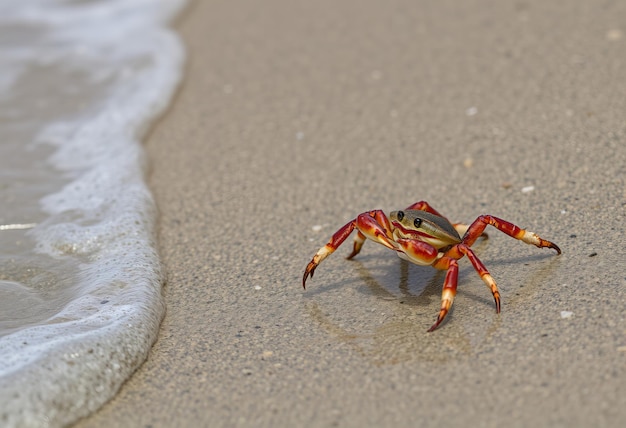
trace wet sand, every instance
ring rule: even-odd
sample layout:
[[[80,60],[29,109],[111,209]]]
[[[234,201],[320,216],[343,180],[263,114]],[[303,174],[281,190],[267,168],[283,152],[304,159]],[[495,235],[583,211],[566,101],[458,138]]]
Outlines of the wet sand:
[[[189,49],[188,75],[170,111],[155,128],[146,145],[151,164],[150,183],[160,209],[160,250],[169,277],[164,291],[168,310],[159,338],[148,359],[112,401],[77,426],[173,426],[453,426],[618,427],[626,418],[626,350],[624,232],[626,143],[625,4],[581,1],[467,2],[271,1],[261,2],[197,1],[176,24]],[[503,312],[497,316],[491,295],[467,260],[460,261],[459,290],[451,313],[438,331],[427,333],[437,314],[444,274],[429,267],[409,265],[381,246],[368,242],[354,261],[345,260],[352,243],[347,243],[321,265],[304,292],[300,283],[305,265],[336,229],[362,211],[379,208],[392,211],[424,198],[455,222],[470,222],[483,212],[502,217],[557,243],[564,253],[531,247],[491,229],[489,240],[477,243],[475,249],[500,286]]]

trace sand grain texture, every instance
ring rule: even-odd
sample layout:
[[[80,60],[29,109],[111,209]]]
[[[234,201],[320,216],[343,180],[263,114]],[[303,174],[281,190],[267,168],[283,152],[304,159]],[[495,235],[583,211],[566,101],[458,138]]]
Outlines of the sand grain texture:
[[[626,352],[624,234],[626,142],[625,3],[615,2],[561,1],[496,2],[492,1],[267,1],[259,2],[198,1],[181,17],[178,27],[190,51],[187,76],[175,103],[146,143],[151,165],[150,183],[160,209],[160,247],[168,278],[165,292],[168,308],[159,339],[146,363],[107,406],[79,423],[78,427],[307,426],[403,426],[618,427],[626,418]],[[564,255],[529,247],[491,229],[490,240],[475,247],[502,290],[502,313],[496,316],[492,298],[466,259],[461,264],[459,293],[447,322],[434,333],[425,333],[436,317],[444,274],[404,263],[382,247],[369,242],[355,261],[345,261],[351,243],[324,262],[304,292],[300,284],[304,266],[335,230],[361,211],[377,208],[393,210],[424,198],[455,221],[469,222],[484,212],[502,217],[558,243]]]

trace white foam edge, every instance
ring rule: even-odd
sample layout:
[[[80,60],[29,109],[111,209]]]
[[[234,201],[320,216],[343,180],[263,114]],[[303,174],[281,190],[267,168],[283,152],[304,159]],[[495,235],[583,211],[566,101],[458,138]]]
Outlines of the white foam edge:
[[[176,37],[166,29],[154,32],[159,43],[152,56],[157,62],[150,68],[158,73],[152,79],[136,80],[140,84],[133,90],[118,88],[117,100],[124,99],[122,106],[129,106],[133,95],[138,96],[133,106],[123,111],[105,110],[88,125],[75,122],[58,123],[42,132],[41,141],[58,146],[53,161],[58,168],[73,172],[74,178],[61,192],[44,198],[41,205],[52,216],[30,232],[37,239],[39,251],[59,257],[69,247],[58,244],[65,239],[78,254],[90,258],[92,267],[82,272],[83,294],[72,301],[47,324],[23,329],[0,339],[0,373],[0,401],[3,405],[3,421],[9,426],[64,426],[94,411],[115,394],[121,385],[144,360],[156,338],[164,310],[161,294],[161,273],[154,240],[154,204],[143,180],[144,160],[138,140],[143,136],[151,120],[165,109],[180,79],[184,54],[182,46]],[[102,206],[98,201],[80,193],[79,189],[91,189],[96,185],[111,186],[111,190],[126,192],[134,198],[118,200],[120,226],[131,226],[113,237],[73,223],[59,223],[55,216],[74,209],[93,214]],[[119,189],[107,174],[106,163],[116,162],[113,150],[103,152],[95,130],[99,128],[104,133],[99,136],[109,142],[117,142],[126,154],[126,185]],[[129,282],[128,293],[123,293],[103,311],[97,310],[98,292],[117,281]],[[118,271],[118,278],[106,265],[124,257],[124,246],[129,244],[128,238],[134,242],[135,267],[132,273]],[[143,221],[134,222],[134,213],[142,213]],[[86,146],[83,141],[98,141]],[[89,233],[97,239],[85,239]]]

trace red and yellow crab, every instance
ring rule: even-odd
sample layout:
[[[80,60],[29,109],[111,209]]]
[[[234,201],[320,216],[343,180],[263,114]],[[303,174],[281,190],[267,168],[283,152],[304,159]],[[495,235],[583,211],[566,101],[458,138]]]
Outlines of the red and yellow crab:
[[[471,248],[472,244],[481,236],[487,237],[484,231],[488,224],[514,238],[541,248],[545,247],[554,249],[560,255],[561,251],[557,245],[517,226],[509,222],[490,215],[481,215],[470,225],[451,223],[425,201],[419,201],[402,211],[392,211],[388,218],[382,210],[374,210],[362,213],[335,232],[327,244],[320,249],[306,267],[303,278],[303,287],[306,288],[306,281],[310,275],[312,279],[315,270],[320,263],[337,249],[356,228],[358,232],[354,240],[353,252],[346,258],[351,259],[359,253],[366,239],[371,239],[396,252],[399,257],[419,265],[430,265],[437,269],[447,271],[443,286],[441,306],[437,320],[428,331],[436,329],[445,318],[451,307],[456,293],[458,278],[458,260],[466,255],[474,268],[491,291],[495,301],[496,311],[500,313],[500,294],[493,278]]]

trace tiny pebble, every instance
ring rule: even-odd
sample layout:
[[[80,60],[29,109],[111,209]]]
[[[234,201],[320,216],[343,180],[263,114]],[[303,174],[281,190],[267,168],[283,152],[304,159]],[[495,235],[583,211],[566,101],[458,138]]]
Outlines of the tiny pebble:
[[[463,162],[464,167],[467,168],[471,168],[473,165],[473,159],[468,157]]]
[[[573,312],[569,311],[561,311],[560,314],[561,318],[564,319],[571,318],[573,314]]]
[[[313,227],[312,225],[312,229],[314,232],[318,232],[322,229],[322,225],[314,225]]]
[[[469,116],[473,116],[477,114],[478,112],[478,111],[477,107],[473,106],[466,110],[466,115]]]
[[[253,289],[257,290],[261,290],[262,288],[262,287],[257,285],[253,287],[255,288]]]
[[[593,253],[590,253],[588,257],[593,257],[597,255],[597,253],[595,252],[591,252]]]
[[[525,186],[527,187],[523,187],[521,190],[522,193],[527,193],[532,191],[536,188],[533,186]]]
[[[606,32],[606,39],[612,41],[620,40],[623,36],[623,34],[621,30],[617,29],[613,29]]]

